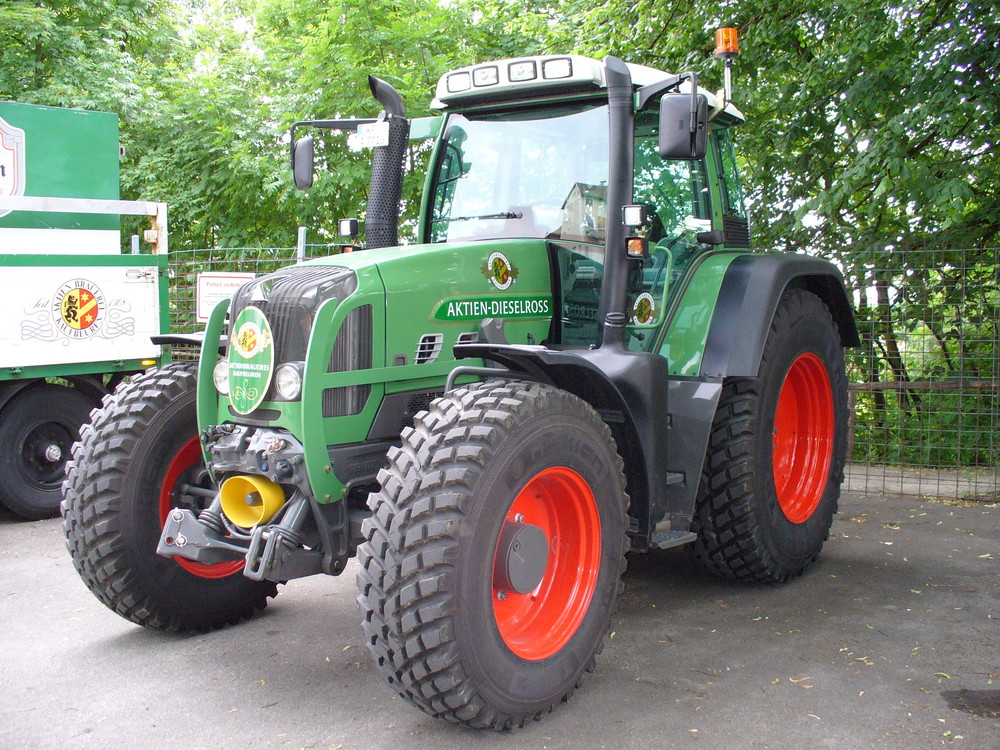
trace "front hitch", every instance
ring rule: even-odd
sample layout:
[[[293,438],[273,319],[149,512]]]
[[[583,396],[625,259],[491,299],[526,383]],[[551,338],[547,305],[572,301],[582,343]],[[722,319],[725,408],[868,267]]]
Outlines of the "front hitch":
[[[297,491],[282,510],[279,521],[265,525],[255,526],[242,544],[220,533],[186,509],[174,509],[168,514],[156,552],[165,557],[182,557],[206,564],[212,564],[241,559],[245,560],[244,575],[249,579],[280,582],[323,572],[323,555],[315,550],[303,548],[304,535],[303,528],[311,513],[308,497]]]

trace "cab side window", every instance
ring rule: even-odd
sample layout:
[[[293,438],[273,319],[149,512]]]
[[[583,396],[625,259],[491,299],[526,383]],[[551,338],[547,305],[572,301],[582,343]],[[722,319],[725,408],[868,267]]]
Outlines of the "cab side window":
[[[748,219],[745,204],[743,187],[740,180],[730,129],[725,127],[715,127],[711,141],[715,163],[719,166],[719,179],[722,202],[723,227],[726,245],[732,247],[750,247]]]
[[[720,179],[722,194],[723,211],[725,215],[733,216],[746,217],[743,189],[739,178],[732,138],[728,128],[716,128],[714,142],[717,161],[720,166]]]
[[[634,166],[634,199],[636,203],[643,203],[651,207],[655,213],[650,238],[652,244],[664,238],[670,239],[685,236],[693,241],[696,234],[710,229],[711,210],[708,185],[704,161],[664,161],[658,154],[658,112],[642,112],[636,119]]]

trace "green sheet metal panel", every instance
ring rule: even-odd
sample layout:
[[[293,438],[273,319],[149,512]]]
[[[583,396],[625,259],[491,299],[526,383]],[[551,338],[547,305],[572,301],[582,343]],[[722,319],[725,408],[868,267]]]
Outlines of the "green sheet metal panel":
[[[4,167],[17,169],[23,163],[24,175],[16,194],[28,196],[103,199],[119,199],[119,159],[118,118],[115,114],[31,105],[0,101],[0,129],[5,131],[3,147],[23,148],[23,159],[16,159],[10,151]],[[87,215],[58,213],[12,212],[0,218],[0,227],[119,230],[119,218],[113,215]]]

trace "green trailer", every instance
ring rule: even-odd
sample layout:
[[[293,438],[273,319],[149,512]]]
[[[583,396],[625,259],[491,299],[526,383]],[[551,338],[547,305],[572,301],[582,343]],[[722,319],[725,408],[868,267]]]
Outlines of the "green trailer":
[[[348,130],[355,146],[375,149],[364,240],[350,239],[354,252],[313,260],[253,280],[215,308],[204,331],[200,362],[156,369],[109,396],[77,446],[67,484],[65,523],[69,550],[84,581],[105,605],[139,625],[167,630],[207,630],[240,620],[266,605],[281,583],[300,576],[343,573],[354,557],[365,641],[384,677],[401,697],[433,716],[476,727],[510,728],[550,711],[567,698],[595,666],[620,590],[626,554],[685,545],[706,568],[732,579],[778,582],[800,575],[819,554],[836,510],[848,439],[844,349],[858,338],[839,270],[808,255],[753,252],[731,137],[744,117],[732,103],[699,87],[694,73],[672,74],[607,58],[547,55],[488,62],[449,71],[437,85],[434,118],[408,120],[397,91],[376,77],[368,81],[383,110],[376,119],[304,121],[292,128],[292,169],[299,188],[312,186],[314,138]],[[430,137],[434,145],[423,197],[418,244],[398,245],[400,190],[408,139]]]
[[[0,314],[5,323],[0,329],[0,503],[25,518],[35,519],[58,515],[65,462],[87,416],[124,377],[161,363],[161,348],[149,338],[162,332],[166,322],[166,210],[163,204],[119,201],[118,120],[113,114],[0,102]],[[155,226],[146,238],[154,242],[152,254],[122,254],[119,216],[125,214],[150,215]]]

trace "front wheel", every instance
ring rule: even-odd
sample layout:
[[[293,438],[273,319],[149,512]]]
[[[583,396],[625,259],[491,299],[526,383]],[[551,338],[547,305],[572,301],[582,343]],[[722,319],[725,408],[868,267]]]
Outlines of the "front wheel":
[[[691,549],[700,564],[723,577],[766,582],[781,582],[798,575],[816,558],[828,536],[839,497],[847,446],[847,389],[844,359],[838,329],[822,300],[805,290],[791,289],[782,296],[771,325],[757,378],[729,378],[724,384],[708,445],[693,522],[697,538]]]
[[[197,514],[208,502],[215,488],[202,459],[197,433],[195,406],[196,363],[179,362],[146,372],[106,397],[103,408],[95,412],[92,423],[84,426],[67,469],[63,515],[68,548],[80,576],[95,596],[113,611],[139,625],[169,631],[208,630],[246,618],[276,593],[275,583],[252,580],[242,575],[243,560],[207,565],[177,557],[167,559],[155,553],[164,520],[172,507],[184,507]]]
[[[384,676],[405,700],[434,716],[475,727],[506,729],[550,711],[577,688],[585,671],[592,671],[618,597],[626,543],[624,472],[610,432],[590,406],[570,394],[537,383],[494,382],[458,389],[435,401],[403,435],[402,446],[389,452],[389,466],[379,475],[381,489],[368,500],[374,515],[364,523],[358,582],[368,646]]]

